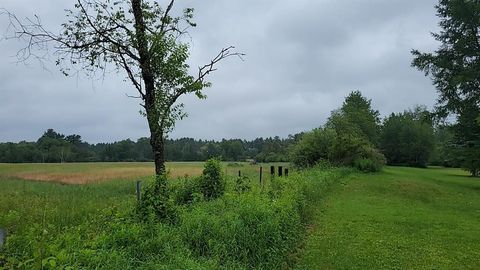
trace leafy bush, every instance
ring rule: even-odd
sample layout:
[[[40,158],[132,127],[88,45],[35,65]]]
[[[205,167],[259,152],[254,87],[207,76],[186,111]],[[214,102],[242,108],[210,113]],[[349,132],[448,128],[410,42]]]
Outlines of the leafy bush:
[[[309,167],[314,165],[322,160],[327,160],[330,154],[333,145],[337,137],[336,133],[333,129],[323,128],[319,128],[304,134],[298,143],[294,145],[291,151],[291,157],[292,161],[296,166],[303,167]]]
[[[413,111],[409,110],[398,114],[392,113],[389,117],[384,120],[380,141],[380,146],[390,165],[398,165],[420,167],[426,167],[435,149],[435,143],[434,130],[430,114],[424,107],[416,107]]]
[[[220,161],[216,159],[209,159],[206,163],[203,171],[200,183],[200,189],[204,196],[208,200],[217,198],[223,195],[225,191],[226,185],[222,172]]]
[[[137,212],[142,219],[151,219],[155,217],[161,220],[172,222],[176,221],[175,207],[173,203],[170,199],[170,195],[167,186],[167,177],[166,173],[161,175],[157,175],[154,182],[148,186],[147,186],[142,195],[141,201],[137,207]]]
[[[364,138],[354,136],[346,135],[340,135],[342,136],[337,136],[331,152],[330,157],[331,162],[339,165],[348,166],[352,166],[355,160],[362,157],[362,153],[363,149],[369,144]]]
[[[202,201],[204,196],[201,189],[201,185],[202,177],[185,177],[182,179],[177,179],[177,181],[180,184],[176,186],[174,193],[175,203],[181,205],[185,204],[189,204],[197,202]]]
[[[370,159],[365,158],[361,158],[354,161],[354,167],[361,171],[366,172],[375,172],[380,170],[382,168],[377,163]]]
[[[372,145],[367,139],[361,136],[343,134],[339,135],[333,129],[321,128],[305,134],[299,142],[292,148],[292,160],[294,164],[300,167],[308,167],[320,163],[330,163],[341,166],[354,166],[360,170],[369,172],[378,171],[385,165],[385,156],[372,146]]]
[[[252,186],[251,185],[250,180],[247,176],[243,175],[244,176],[238,176],[236,179],[234,188],[236,192],[241,193],[247,192],[251,190]]]
[[[377,149],[369,145],[365,145],[361,148],[360,157],[355,160],[353,165],[358,169],[365,172],[376,172],[381,170],[386,163],[386,159],[384,155]]]

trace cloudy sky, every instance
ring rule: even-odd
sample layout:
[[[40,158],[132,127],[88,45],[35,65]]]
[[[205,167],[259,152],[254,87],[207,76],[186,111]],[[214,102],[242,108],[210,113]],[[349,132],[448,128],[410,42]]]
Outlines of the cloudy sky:
[[[184,1],[178,0],[177,10],[185,6],[194,6],[198,27],[191,31],[191,66],[197,66],[205,63],[223,47],[233,45],[246,55],[243,61],[232,58],[221,63],[217,72],[210,77],[213,86],[206,91],[207,100],[199,100],[192,96],[183,98],[189,117],[179,122],[170,137],[193,137],[199,139],[241,138],[248,139],[278,135],[282,137],[317,127],[324,123],[332,110],[340,106],[345,96],[353,90],[360,90],[383,115],[404,110],[417,104],[434,105],[436,93],[431,81],[420,72],[410,67],[412,48],[430,52],[438,46],[429,33],[438,29],[434,6],[435,0],[410,1],[400,0],[220,0]],[[65,134],[79,134],[88,142],[106,142],[130,138],[135,139],[149,135],[145,119],[139,113],[139,101],[125,96],[136,94],[132,87],[124,81],[124,74],[107,74],[103,80],[91,80],[83,76],[65,77],[47,61],[45,69],[35,61],[18,65],[14,56],[22,44],[14,40],[0,41],[0,142],[27,140],[35,140],[49,127]],[[22,17],[38,14],[49,29],[57,29],[64,19],[64,9],[72,7],[74,1],[56,0],[33,1],[29,0],[0,0],[0,8],[5,8]],[[4,32],[7,22],[4,17],[0,19],[0,31]]]

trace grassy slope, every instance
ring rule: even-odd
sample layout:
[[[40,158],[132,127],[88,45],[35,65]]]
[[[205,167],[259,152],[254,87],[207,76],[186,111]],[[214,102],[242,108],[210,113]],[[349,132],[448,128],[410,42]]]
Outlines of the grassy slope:
[[[340,186],[323,201],[318,209],[313,228],[297,269],[474,269],[480,267],[480,180],[467,177],[462,171],[454,169],[420,169],[387,167],[382,173],[367,175],[353,174],[345,185]]]

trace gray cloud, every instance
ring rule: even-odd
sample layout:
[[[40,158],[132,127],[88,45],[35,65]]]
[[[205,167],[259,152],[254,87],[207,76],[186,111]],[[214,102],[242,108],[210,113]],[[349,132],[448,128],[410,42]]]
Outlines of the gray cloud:
[[[275,1],[271,0],[191,1],[179,2],[179,11],[182,6],[195,6],[198,27],[191,31],[192,53],[190,61],[192,68],[206,62],[224,46],[233,45],[246,54],[245,60],[230,59],[220,64],[219,69],[210,79],[214,86],[206,91],[208,99],[201,101],[190,95],[182,99],[190,116],[178,123],[171,137],[188,137],[215,139],[239,137],[249,139],[259,136],[284,136],[316,127],[324,123],[330,112],[341,105],[343,98],[352,90],[361,90],[384,115],[403,110],[416,104],[433,105],[436,98],[435,90],[429,79],[410,67],[410,49],[433,50],[437,45],[428,33],[437,29],[434,5],[437,1],[328,0]],[[65,78],[50,64],[47,71],[33,61],[29,67],[15,64],[12,57],[21,43],[3,40],[0,45],[0,141],[35,140],[47,128],[51,127],[65,134],[78,133],[90,142],[109,141],[148,136],[146,121],[139,114],[138,100],[127,98],[124,93],[134,94],[132,87],[123,81],[123,75],[108,74],[103,81],[92,81],[84,76]],[[64,9],[70,7],[68,1],[55,0],[36,5],[26,0],[4,0],[0,5],[23,16],[38,14],[48,26],[54,28],[62,22]],[[7,23],[0,19],[0,28]]]

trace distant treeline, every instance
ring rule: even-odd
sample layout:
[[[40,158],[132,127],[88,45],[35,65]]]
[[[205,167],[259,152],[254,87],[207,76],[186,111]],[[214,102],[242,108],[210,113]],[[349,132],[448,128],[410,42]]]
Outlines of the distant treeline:
[[[152,150],[148,138],[141,138],[136,141],[128,139],[112,143],[106,143],[90,144],[83,141],[80,135],[65,135],[58,133],[52,129],[48,129],[36,142],[0,143],[0,163],[47,163],[70,162],[104,162],[137,161],[153,161]],[[296,142],[301,135],[297,134],[284,139],[277,136],[273,138],[258,138],[251,141],[236,139],[225,139],[221,141],[197,140],[192,138],[166,139],[166,161],[203,161],[212,157],[219,157],[227,161],[242,161],[248,159],[252,159],[259,162],[265,162],[288,161],[288,147]]]
[[[272,138],[258,138],[250,141],[238,139],[224,139],[220,141],[206,140],[197,140],[192,138],[166,139],[165,155],[166,161],[204,161],[213,157],[220,158],[225,161],[244,161],[248,159],[260,162],[291,162],[300,167],[312,166],[320,162],[326,162],[341,166],[353,166],[366,171],[379,171],[384,164],[420,167],[431,165],[461,167],[471,170],[480,170],[479,151],[480,140],[466,140],[462,134],[472,132],[478,133],[480,126],[474,128],[457,123],[447,124],[435,121],[435,115],[427,110],[426,106],[420,106],[398,113],[393,113],[381,120],[379,110],[372,109],[371,101],[362,95],[360,91],[353,91],[346,98],[341,107],[333,111],[324,125],[311,131],[282,138],[276,136]],[[73,162],[106,162],[153,161],[153,155],[149,138],[141,138],[135,141],[128,139],[111,143],[90,144],[83,141],[80,135],[63,135],[49,128],[36,142],[0,143],[0,163],[50,163]]]

